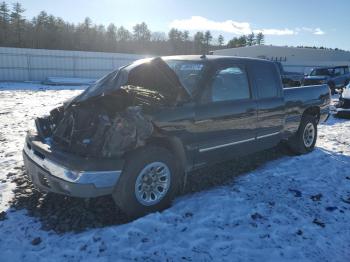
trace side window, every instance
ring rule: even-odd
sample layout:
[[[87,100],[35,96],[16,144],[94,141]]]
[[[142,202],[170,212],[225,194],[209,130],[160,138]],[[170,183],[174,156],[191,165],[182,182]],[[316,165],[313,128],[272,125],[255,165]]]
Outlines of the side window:
[[[335,68],[334,73],[335,76],[339,76],[344,74],[343,68]]]
[[[261,98],[270,98],[278,96],[278,91],[280,87],[280,79],[277,72],[276,68],[273,64],[265,63],[263,64],[258,64],[252,65],[252,70],[256,83],[258,91],[258,97]]]
[[[249,83],[248,80],[247,75],[244,69],[238,66],[230,66],[217,71],[212,82],[211,89],[211,98],[212,102],[227,101],[232,100],[249,99],[250,97]]]
[[[347,74],[349,74],[349,67],[345,67],[344,69],[344,73]]]

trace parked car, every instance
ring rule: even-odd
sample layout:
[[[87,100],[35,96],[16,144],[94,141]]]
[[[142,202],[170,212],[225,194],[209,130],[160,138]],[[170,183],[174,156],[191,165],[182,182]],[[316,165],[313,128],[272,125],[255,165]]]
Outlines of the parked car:
[[[113,72],[98,81],[79,95],[58,108],[52,110],[49,115],[36,120],[37,131],[28,133],[23,152],[25,167],[36,187],[42,190],[77,197],[94,197],[111,194],[117,205],[131,217],[138,217],[150,212],[165,209],[182,188],[190,171],[247,154],[273,147],[282,141],[286,141],[295,154],[304,154],[313,150],[317,137],[317,124],[327,119],[329,112],[330,95],[327,85],[283,89],[278,69],[273,62],[256,59],[213,56],[174,56],[141,60]]]
[[[313,85],[326,84],[328,85],[330,89],[332,94],[336,94],[336,89],[339,89],[345,87],[349,82],[350,78],[349,67],[347,66],[337,66],[335,67],[325,67],[313,69],[310,74],[310,75],[305,77],[303,83],[303,85]]]
[[[335,108],[334,112],[337,117],[350,118],[350,84],[348,84],[342,91],[340,94],[340,95],[338,103],[335,104]]]
[[[283,66],[281,62],[279,62],[275,61],[274,63],[276,64],[280,72],[282,78],[282,82],[285,87],[293,87],[300,86],[303,80],[304,76],[304,74],[296,72],[291,72],[285,71]]]

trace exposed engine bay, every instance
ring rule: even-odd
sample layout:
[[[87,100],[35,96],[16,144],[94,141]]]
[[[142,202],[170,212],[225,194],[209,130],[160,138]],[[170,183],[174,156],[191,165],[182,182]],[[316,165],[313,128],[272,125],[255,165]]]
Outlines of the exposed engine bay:
[[[154,126],[151,113],[163,106],[173,106],[186,96],[183,88],[175,73],[159,57],[149,61],[135,65],[131,65],[111,73],[91,86],[80,95],[60,107],[53,109],[48,116],[36,119],[35,123],[39,137],[47,143],[61,150],[84,156],[107,158],[120,156],[126,152],[145,144],[145,141],[154,133]]]

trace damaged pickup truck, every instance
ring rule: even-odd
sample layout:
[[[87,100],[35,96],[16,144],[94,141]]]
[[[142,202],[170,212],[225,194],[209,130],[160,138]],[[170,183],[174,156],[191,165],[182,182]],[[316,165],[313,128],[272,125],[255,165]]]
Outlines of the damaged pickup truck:
[[[117,205],[131,217],[136,217],[166,208],[179,191],[183,188],[187,176],[192,170],[272,147],[284,140],[296,154],[303,154],[313,150],[317,137],[317,123],[326,120],[329,114],[330,93],[327,85],[290,88],[283,88],[280,74],[275,64],[266,60],[232,57],[208,56],[174,56],[140,60],[112,72],[93,84],[82,93],[59,107],[52,110],[48,116],[37,118],[35,122],[37,131],[28,132],[23,152],[25,167],[35,186],[42,190],[71,196],[88,198],[111,194]]]

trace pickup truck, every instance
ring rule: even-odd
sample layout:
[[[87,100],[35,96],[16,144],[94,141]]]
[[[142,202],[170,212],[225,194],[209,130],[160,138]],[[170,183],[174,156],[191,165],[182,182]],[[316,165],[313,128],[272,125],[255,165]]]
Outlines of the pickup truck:
[[[171,56],[140,60],[112,72],[93,84],[78,96],[51,111],[49,115],[37,118],[35,122],[37,130],[28,132],[23,152],[25,167],[34,185],[41,190],[72,196],[88,198],[111,194],[117,205],[128,215],[133,218],[166,208],[183,187],[190,171],[247,154],[273,147],[284,140],[296,154],[304,154],[313,150],[317,137],[317,123],[326,120],[329,114],[330,95],[327,85],[291,88],[283,88],[280,74],[275,64],[267,60],[233,57],[211,56]]]
[[[305,86],[310,85],[327,84],[331,90],[331,94],[335,94],[336,93],[336,89],[340,89],[343,88],[349,84],[350,77],[349,68],[348,66],[336,66],[334,67],[326,67],[316,68],[311,71],[310,75],[305,77],[302,84]]]

